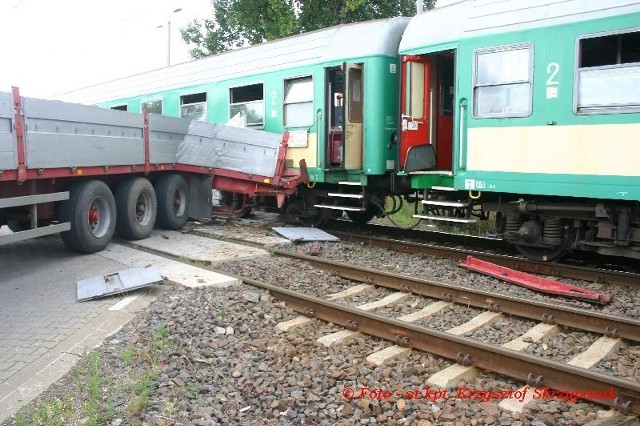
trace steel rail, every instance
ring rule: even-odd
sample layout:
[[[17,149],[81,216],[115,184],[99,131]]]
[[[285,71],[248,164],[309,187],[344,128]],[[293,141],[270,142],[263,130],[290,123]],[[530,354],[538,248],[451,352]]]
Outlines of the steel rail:
[[[612,284],[637,287],[640,283],[640,275],[632,273],[613,271],[556,263],[538,262],[506,255],[494,254],[462,249],[443,247],[424,243],[410,242],[392,239],[369,236],[362,236],[340,231],[331,231],[334,235],[347,242],[365,243],[375,247],[384,248],[399,252],[412,253],[419,253],[428,255],[449,257],[455,259],[464,260],[470,255],[479,259],[524,272],[598,282],[604,282]]]
[[[499,250],[516,253],[514,247],[502,239],[498,238],[487,237],[448,233],[442,231],[399,228],[394,226],[380,225],[370,223],[364,224],[356,224],[348,220],[339,219],[335,219],[322,226],[322,228],[331,233],[336,232],[352,233],[354,229],[362,233],[378,236],[385,235],[391,238],[400,239],[404,238],[408,239],[428,241],[432,243],[445,243],[475,247],[481,247],[484,249]]]
[[[549,388],[568,392],[587,393],[584,398],[600,404],[611,406],[619,410],[640,415],[640,384],[554,361],[480,342],[467,338],[416,326],[412,324],[321,299],[250,279],[244,279],[245,283],[269,291],[273,297],[284,302],[292,309],[308,317],[320,319],[409,347],[459,362],[465,365],[471,365],[528,383],[532,386]],[[615,398],[600,399],[592,398],[588,391],[599,391],[612,393]]]
[[[640,321],[600,313],[571,307],[530,300],[525,300],[510,296],[462,287],[435,281],[388,273],[372,269],[281,250],[274,250],[273,254],[305,261],[316,267],[325,270],[347,279],[376,285],[429,297],[536,320],[591,331],[613,337],[618,337],[640,342]]]

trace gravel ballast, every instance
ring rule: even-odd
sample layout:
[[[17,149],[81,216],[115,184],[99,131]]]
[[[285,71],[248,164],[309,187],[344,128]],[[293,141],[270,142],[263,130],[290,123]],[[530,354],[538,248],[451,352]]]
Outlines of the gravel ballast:
[[[136,319],[84,357],[79,366],[30,405],[18,418],[30,421],[45,407],[52,407],[66,419],[61,424],[90,424],[131,425],[200,425],[255,424],[294,425],[411,424],[422,425],[547,425],[584,424],[606,415],[606,408],[591,403],[544,399],[519,414],[501,410],[496,399],[473,397],[466,391],[514,391],[524,384],[488,373],[448,390],[429,389],[425,379],[453,363],[417,350],[378,367],[368,362],[366,357],[393,344],[364,334],[332,348],[319,345],[315,339],[344,328],[316,320],[286,333],[279,331],[275,325],[299,316],[266,293],[246,285],[224,289],[186,289],[171,284],[170,289]],[[415,271],[411,275],[495,291],[515,288],[515,294],[532,293],[459,269],[452,261],[405,254],[357,245],[338,243],[314,243],[294,246],[296,250],[391,272]],[[321,297],[349,288],[355,284],[297,261],[269,256],[215,265],[217,269]],[[536,323],[507,316],[465,335],[488,343],[502,344],[523,333]],[[538,355],[565,360],[573,355],[576,337],[585,348],[595,335],[578,331],[568,330],[546,344],[553,349]],[[462,324],[482,310],[455,305],[418,324],[443,330]],[[413,296],[393,305],[377,309],[374,313],[396,317],[422,309],[433,300]],[[631,379],[636,372],[621,349],[597,369]],[[353,306],[372,301],[391,293],[387,290],[377,289],[340,301]],[[626,296],[612,310],[618,313],[637,312],[638,297]],[[93,412],[86,406],[91,394],[91,377],[99,384]],[[229,235],[238,235],[238,226],[233,226]]]

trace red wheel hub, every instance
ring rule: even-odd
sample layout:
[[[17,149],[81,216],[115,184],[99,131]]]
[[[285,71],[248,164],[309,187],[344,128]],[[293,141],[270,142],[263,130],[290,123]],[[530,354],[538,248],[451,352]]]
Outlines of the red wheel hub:
[[[94,226],[99,222],[100,218],[100,213],[98,209],[94,207],[89,208],[88,217],[89,224],[92,228]]]

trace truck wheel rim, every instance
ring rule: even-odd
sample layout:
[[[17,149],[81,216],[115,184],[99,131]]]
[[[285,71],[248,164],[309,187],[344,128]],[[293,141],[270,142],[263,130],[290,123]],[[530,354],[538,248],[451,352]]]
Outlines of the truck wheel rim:
[[[136,201],[135,210],[136,220],[140,225],[144,226],[148,225],[151,219],[152,214],[152,206],[151,208],[152,201],[150,195],[147,193],[141,193]]]
[[[102,197],[96,197],[91,202],[88,213],[88,224],[90,231],[95,238],[103,238],[107,233],[111,219],[111,215],[107,201]]]
[[[179,190],[175,192],[173,201],[174,213],[176,217],[181,217],[185,214],[186,202],[186,194],[183,190]]]

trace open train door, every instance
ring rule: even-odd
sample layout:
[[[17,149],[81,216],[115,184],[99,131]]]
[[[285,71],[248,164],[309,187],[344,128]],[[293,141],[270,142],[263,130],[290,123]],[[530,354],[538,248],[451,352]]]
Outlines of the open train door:
[[[399,167],[408,173],[412,171],[430,169],[435,168],[435,152],[431,143],[431,103],[432,103],[430,86],[431,64],[427,56],[415,56],[409,55],[402,58],[402,81],[401,100],[402,122],[401,141],[399,157]]]
[[[363,113],[364,105],[363,98],[364,94],[363,73],[364,64],[345,63],[343,67],[345,71],[345,80],[346,84],[345,97],[345,122],[344,167],[348,170],[358,170],[363,168]]]

